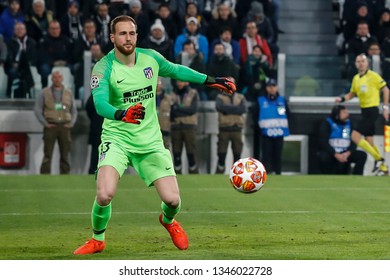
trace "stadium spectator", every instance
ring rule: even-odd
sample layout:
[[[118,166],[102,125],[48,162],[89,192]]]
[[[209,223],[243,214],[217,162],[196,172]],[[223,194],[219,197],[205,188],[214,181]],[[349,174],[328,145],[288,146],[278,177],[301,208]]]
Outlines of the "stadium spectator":
[[[121,15],[125,15],[129,13],[129,1],[127,0],[109,0],[109,5],[108,3],[109,9],[109,14],[111,18],[114,18]]]
[[[52,11],[53,13],[53,19],[57,19],[62,17],[60,16],[64,14],[67,12],[67,7],[68,1],[44,0],[44,2],[45,10]],[[31,12],[33,8],[33,0],[20,0],[21,8],[22,11],[24,15],[29,15]]]
[[[157,19],[160,19],[163,25],[164,25],[165,31],[172,40],[175,40],[179,33],[179,27],[175,18],[174,17],[169,5],[164,3],[159,6]],[[170,3],[172,2],[171,0]]]
[[[99,151],[98,149],[101,142],[101,138],[102,126],[104,118],[97,114],[93,99],[92,93],[87,100],[85,107],[87,115],[89,119],[90,123],[89,129],[88,144],[91,145],[90,163],[89,165],[88,174],[95,174],[97,171],[98,159],[99,155]]]
[[[370,23],[370,29],[375,30],[377,26],[376,20],[380,18],[381,14],[386,7],[386,0],[345,0],[344,2],[342,20],[347,23],[355,21],[357,22],[362,19],[363,19]],[[353,28],[352,32],[355,30]]]
[[[42,78],[42,86],[45,87],[48,83],[47,79],[50,74],[53,67],[56,66],[69,66],[72,61],[72,56],[70,51],[68,51],[72,49],[72,43],[71,39],[66,36],[61,34],[61,28],[60,24],[57,20],[53,20],[53,21],[49,23],[48,34],[42,38],[38,45],[38,70]]]
[[[160,127],[163,138],[164,147],[167,149],[170,149],[171,135],[171,107],[173,103],[172,95],[166,92],[165,91],[163,81],[160,76],[157,83],[156,94],[156,103]]]
[[[0,34],[0,67],[4,67],[3,66],[7,58],[8,53],[7,48],[7,46],[5,42],[4,41],[3,36],[4,35]]]
[[[32,9],[26,17],[27,34],[37,42],[39,42],[47,33],[48,28],[49,24],[54,18],[52,11],[46,9],[44,0],[33,0],[32,5]]]
[[[84,63],[81,63],[79,68],[76,71],[74,76],[75,88],[75,94],[76,98],[83,100],[84,98]],[[91,45],[89,50],[91,51],[91,66],[93,67],[104,55],[104,54],[100,45],[96,43]]]
[[[21,10],[20,1],[18,0],[11,0],[8,7],[4,9],[4,10],[0,16],[0,34],[2,34],[5,42],[7,43],[12,37],[14,32],[14,24],[17,22],[24,22],[25,20],[23,13]]]
[[[68,8],[68,3],[71,1],[65,1],[49,0],[45,0],[45,7],[49,10],[53,11],[54,17],[54,19],[58,19],[57,20],[62,18],[66,15]],[[27,0],[30,1],[32,0]]]
[[[83,18],[80,12],[79,7],[79,3],[73,0],[68,2],[68,7],[66,15],[65,15],[61,18],[60,19],[62,34],[66,36],[72,40],[72,41],[76,41],[79,37],[81,37],[82,32],[82,28]]]
[[[81,0],[75,0],[79,2],[80,6],[79,8],[80,12],[83,16],[83,18],[88,19],[94,19],[98,13],[99,6],[101,5],[105,5],[107,9],[107,14],[108,12],[108,4],[111,2],[108,0],[85,0],[79,1]]]
[[[374,143],[375,127],[375,123],[379,115],[380,93],[383,92],[383,110],[382,114],[385,120],[389,121],[389,90],[386,81],[379,75],[368,68],[368,59],[366,55],[362,54],[356,57],[355,64],[358,72],[353,78],[351,87],[348,93],[341,97],[335,99],[336,103],[347,101],[353,99],[354,97],[358,97],[360,105],[362,117],[358,123],[356,129],[352,131],[351,139],[354,143],[372,156],[375,160],[373,171],[376,175],[388,175],[389,173],[385,160],[377,146]]]
[[[3,12],[8,5],[8,2],[10,1],[6,0],[0,0],[0,14]]]
[[[243,146],[242,135],[242,130],[244,126],[244,113],[246,113],[247,109],[246,101],[244,97],[241,93],[236,92],[232,95],[223,93],[219,93],[216,98],[216,109],[218,113],[218,123],[219,129],[217,147],[218,160],[217,163],[216,174],[224,174],[226,167],[226,157],[228,150],[228,146],[230,141],[233,155],[233,162],[234,162],[241,158]],[[233,77],[229,78],[234,82],[235,81]]]
[[[31,89],[34,85],[33,77],[30,70],[30,66],[37,66],[37,44],[34,39],[30,38],[26,33],[26,25],[22,22],[17,22],[14,26],[14,37],[7,43],[8,55],[5,67],[6,73],[8,76],[7,97],[22,98],[31,97]]]
[[[245,86],[243,91],[247,100],[250,101],[255,102],[260,94],[261,91],[264,91],[265,85],[267,78],[272,77],[271,73],[266,55],[264,55],[259,45],[255,45],[252,49],[252,53],[248,57],[244,66],[242,79]]]
[[[226,5],[231,9],[234,14],[235,18],[236,16],[235,9],[237,2],[236,0],[205,0],[203,15],[206,21],[208,22],[212,19],[213,15],[217,14],[219,5],[222,4]]]
[[[351,80],[356,73],[356,69],[354,65],[356,56],[363,53],[367,54],[367,50],[369,45],[373,42],[377,42],[377,39],[370,34],[369,25],[364,21],[358,23],[356,31],[355,36],[348,41],[347,54],[348,58],[347,71],[348,75],[348,79]]]
[[[385,59],[384,55],[381,50],[380,44],[377,42],[372,42],[368,47],[367,52],[367,56],[369,60],[369,68],[372,69],[373,69],[373,63],[374,57],[376,54],[379,58],[380,64],[380,71],[382,72],[377,74],[384,74],[382,73],[384,66]],[[386,78],[382,75],[385,79],[386,81]]]
[[[196,50],[196,47],[193,41],[189,40],[188,40],[183,43],[183,47],[181,52],[178,55],[175,62],[200,72],[204,70],[204,63],[205,65],[203,54],[200,52]]]
[[[353,128],[351,120],[349,118],[349,112],[345,106],[337,105],[332,108],[330,116],[325,119],[321,124],[319,128],[319,145],[317,155],[319,160],[321,172],[324,174],[349,174],[351,171],[351,164],[354,163],[353,174],[358,175],[363,175],[365,163],[368,155],[364,152],[356,149],[356,146],[351,139],[351,135]]]
[[[270,67],[273,67],[273,59],[271,51],[268,44],[267,40],[259,35],[256,23],[253,21],[248,21],[246,24],[246,28],[243,36],[239,42],[241,55],[240,53],[241,66],[244,67],[245,64],[248,57],[252,52],[254,45],[259,45],[261,49],[263,54],[267,56],[267,60]]]
[[[216,39],[218,39],[223,30],[230,29],[232,38],[235,40],[239,40],[241,37],[241,30],[240,25],[236,18],[236,15],[234,11],[228,4],[229,3],[222,2],[213,13],[208,25],[207,32],[207,37],[210,43]]]
[[[235,78],[234,79],[235,84],[238,79],[239,74],[238,67],[234,63],[232,59],[225,54],[225,46],[221,43],[214,44],[213,53],[206,68],[207,70],[207,74],[212,76],[216,76],[220,75],[222,76]],[[206,88],[207,100],[215,100],[220,91],[211,89]]]
[[[51,174],[51,165],[53,152],[56,142],[58,143],[60,156],[60,174],[69,174],[71,169],[69,156],[71,149],[71,129],[74,125],[77,119],[77,109],[75,105],[72,92],[65,88],[63,84],[63,76],[58,70],[52,73],[52,86],[44,88],[41,95],[36,98],[34,111],[38,120],[44,127],[43,135],[44,147],[43,149],[44,155],[40,170],[41,174]]]
[[[390,81],[390,37],[386,37],[380,47],[381,55],[383,61],[382,66],[382,75],[384,79],[388,82]]]
[[[196,50],[195,45],[192,40],[186,40],[188,41],[184,42],[183,49],[176,58],[175,61],[177,63],[188,67],[199,72],[205,72],[205,66],[203,54]],[[204,92],[204,88],[202,85],[191,83],[190,86],[198,91],[199,95],[202,100],[206,100],[207,98],[205,96]]]
[[[186,29],[187,19],[192,18],[196,18],[198,22],[198,32],[204,35],[206,35],[208,27],[208,22],[206,21],[201,13],[199,13],[197,4],[193,2],[192,3],[188,3],[186,9],[186,13],[184,17],[180,19],[180,30]]]
[[[79,38],[73,42],[72,55],[72,64],[71,68],[74,76],[83,63],[84,56],[84,52],[89,50],[93,44],[101,44],[101,41],[99,37],[97,37],[95,22],[91,19],[84,20],[82,32]],[[77,93],[76,96],[77,98]]]
[[[390,36],[390,9],[386,8],[381,14],[379,18],[378,25],[375,29],[375,36],[378,40],[379,43],[382,44],[386,38]]]
[[[278,33],[277,28],[275,31],[270,19],[265,15],[262,4],[257,2],[252,2],[251,8],[246,17],[243,21],[242,25],[245,26],[245,23],[249,21],[253,21],[256,23],[257,29],[258,34],[267,41],[270,50],[272,55],[273,61],[276,61],[279,52],[279,48],[277,44],[277,38]]]
[[[138,35],[138,39],[140,42],[146,38],[149,33],[150,27],[151,25],[147,14],[142,8],[142,4],[140,0],[130,0],[129,7],[129,11],[128,15],[129,15],[137,21],[138,29],[137,31]]]
[[[168,61],[174,62],[173,46],[173,42],[171,38],[167,34],[163,25],[160,19],[156,19],[155,23],[151,27],[149,35],[141,42],[139,46],[143,48],[149,48],[153,49],[157,51],[165,57]]]
[[[381,49],[385,57],[389,60],[390,58],[390,36],[387,37],[386,36],[381,44]]]
[[[272,24],[270,19],[265,15],[263,5],[260,3],[255,1],[251,3],[251,8],[246,16],[242,21],[242,29],[246,28],[245,27],[247,22],[252,21],[254,21],[256,24],[258,32],[261,36],[261,37],[266,39],[269,45],[270,44],[276,44],[276,38],[275,34],[277,34],[277,31],[274,31]]]
[[[237,19],[241,24],[248,12],[249,12],[252,1],[237,1],[237,3],[235,7],[235,11],[237,15]]]
[[[170,152],[164,148],[157,116],[156,107],[155,92],[159,74],[163,77],[202,83],[206,86],[216,87],[231,93],[237,89],[229,79],[211,77],[195,71],[181,65],[170,63],[155,50],[136,48],[137,36],[137,23],[130,16],[121,16],[114,19],[111,26],[111,38],[115,46],[113,50],[96,64],[93,70],[91,80],[91,87],[97,112],[105,118],[103,125],[101,152],[98,168],[96,187],[96,194],[91,212],[92,238],[86,243],[74,251],[74,255],[84,255],[97,253],[103,251],[105,247],[105,232],[111,217],[112,201],[117,190],[119,180],[130,165],[139,173],[146,186],[154,186],[161,200],[161,208],[162,212],[159,216],[160,223],[168,232],[175,246],[181,250],[186,250],[189,245],[187,235],[175,218],[181,208],[179,189]],[[195,96],[183,96],[183,100],[177,100],[178,104],[188,105]],[[192,120],[177,114],[175,118],[178,124]]]
[[[197,90],[190,87],[189,83],[187,82],[177,80],[175,89],[172,93],[173,104],[171,110],[171,131],[172,151],[173,155],[175,172],[178,174],[182,174],[182,153],[185,145],[188,162],[188,170],[190,174],[195,174],[199,173],[196,159],[197,149],[196,139],[198,119],[198,104],[199,98]]]
[[[204,7],[204,0],[179,0],[178,3],[177,15],[178,19],[182,19],[186,16],[187,12],[187,8],[189,4],[195,4],[196,6],[197,13],[200,15],[203,15]]]
[[[167,0],[169,1],[163,0],[165,1],[157,0],[149,0],[147,1],[148,7],[148,12],[147,10],[150,19],[154,21],[155,19],[160,18],[166,18],[161,14],[164,13],[164,14],[168,13],[172,16],[176,14],[178,6],[178,2],[182,1],[181,0],[177,1],[178,0]],[[164,27],[168,30],[170,30],[165,24],[163,20]],[[172,37],[172,34],[169,34],[171,38],[175,38],[175,36]],[[161,10],[162,7],[164,7],[164,11]]]
[[[284,137],[289,136],[289,111],[287,101],[284,97],[280,96],[278,92],[277,81],[274,79],[269,79],[266,84],[265,95],[258,97],[258,107],[259,111],[258,118],[258,122],[261,132],[261,151],[262,153],[261,160],[267,170],[268,174],[274,173],[280,175],[282,171],[282,156],[284,141]]]
[[[211,45],[211,49],[214,49],[214,45],[218,43],[222,43],[224,45],[225,49],[225,55],[226,55],[233,60],[233,61],[239,68],[240,64],[240,47],[239,42],[233,39],[232,36],[232,32],[230,28],[228,27],[223,27],[219,36],[219,37],[212,41]]]
[[[346,10],[344,9],[344,14],[342,22],[342,28],[344,36],[345,42],[349,42],[350,39],[354,37],[358,28],[358,24],[363,21],[367,24],[369,30],[373,30],[374,26],[374,19],[373,14],[369,12],[367,2],[363,1],[357,1],[357,3],[352,3],[354,8],[350,8]]]
[[[106,45],[110,43],[110,24],[111,18],[108,12],[108,5],[105,3],[99,3],[97,6],[97,11],[95,16],[94,17],[95,24],[96,26],[96,30],[97,36],[101,38],[101,40],[102,44]]]
[[[273,1],[266,0],[262,0],[265,10],[265,14],[270,18],[272,23],[273,23],[274,29],[277,33],[284,33],[283,31],[278,28],[279,24],[280,15],[281,3],[282,0],[271,0]]]
[[[176,59],[179,54],[183,49],[184,43],[189,40],[193,42],[196,50],[200,52],[203,56],[203,63],[206,64],[208,60],[209,44],[207,37],[199,33],[198,28],[198,20],[194,17],[189,17],[186,22],[186,27],[182,34],[177,37],[174,44],[174,54]]]
[[[264,13],[267,17],[271,19],[272,25],[275,32],[280,33],[284,33],[283,31],[278,28],[278,25],[280,9],[281,5],[280,0],[257,0],[255,1],[252,0],[248,1],[237,1],[237,3],[235,7],[235,10],[237,14],[237,18],[241,23],[243,22],[245,17],[247,16],[251,9],[251,6],[253,2],[258,2],[262,4],[264,9]],[[351,0],[354,1],[356,0]]]

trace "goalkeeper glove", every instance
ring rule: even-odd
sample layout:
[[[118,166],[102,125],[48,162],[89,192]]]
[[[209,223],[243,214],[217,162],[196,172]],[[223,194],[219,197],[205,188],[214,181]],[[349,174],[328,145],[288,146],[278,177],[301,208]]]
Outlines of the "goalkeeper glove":
[[[122,113],[122,121],[129,123],[137,124],[141,124],[140,123],[139,119],[144,119],[145,113],[145,107],[142,106],[142,103],[138,103],[135,105],[130,107]]]
[[[207,78],[203,85],[205,85],[212,88],[218,89],[218,90],[229,94],[233,94],[236,90],[236,86],[232,81],[227,78],[223,77],[215,77],[207,76]]]

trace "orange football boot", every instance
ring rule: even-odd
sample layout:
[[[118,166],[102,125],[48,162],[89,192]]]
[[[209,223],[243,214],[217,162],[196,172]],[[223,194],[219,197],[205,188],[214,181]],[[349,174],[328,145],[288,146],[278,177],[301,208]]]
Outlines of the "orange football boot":
[[[104,250],[105,246],[105,241],[99,241],[95,239],[92,238],[73,252],[74,255],[84,255],[98,253]]]
[[[169,233],[174,244],[177,248],[181,250],[185,250],[188,248],[189,244],[187,236],[185,232],[179,223],[175,220],[171,224],[167,224],[163,222],[162,218],[162,214],[160,214],[159,219],[160,223],[166,228]]]

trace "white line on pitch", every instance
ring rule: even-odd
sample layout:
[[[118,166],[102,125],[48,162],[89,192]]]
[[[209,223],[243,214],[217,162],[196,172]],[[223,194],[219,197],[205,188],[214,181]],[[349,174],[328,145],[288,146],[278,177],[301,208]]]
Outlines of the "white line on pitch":
[[[260,210],[258,211],[199,211],[195,212],[181,211],[180,214],[189,214],[193,215],[198,214],[212,214],[216,215],[223,214],[259,214],[390,214],[390,211],[336,211],[315,211],[305,210],[279,211],[275,210],[275,211]],[[0,213],[0,216],[40,216],[53,215],[57,216],[72,215],[90,215],[90,212],[70,212],[48,213],[26,213],[15,212],[11,213]],[[114,215],[123,215],[146,214],[152,214],[154,215],[160,213],[159,211],[147,211],[141,212],[133,211],[135,212],[128,211],[130,212],[113,212]]]

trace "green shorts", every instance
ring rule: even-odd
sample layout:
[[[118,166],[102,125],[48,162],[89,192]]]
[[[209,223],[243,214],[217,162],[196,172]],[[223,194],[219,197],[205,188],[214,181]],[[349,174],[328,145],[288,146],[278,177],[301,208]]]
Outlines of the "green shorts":
[[[99,147],[99,157],[98,168],[105,166],[111,166],[116,169],[120,177],[121,177],[129,166],[132,166],[141,177],[147,186],[153,186],[154,181],[160,178],[170,176],[176,176],[173,166],[173,163],[170,151],[167,149],[162,148],[148,153],[135,153],[129,152],[113,142],[103,142]]]

